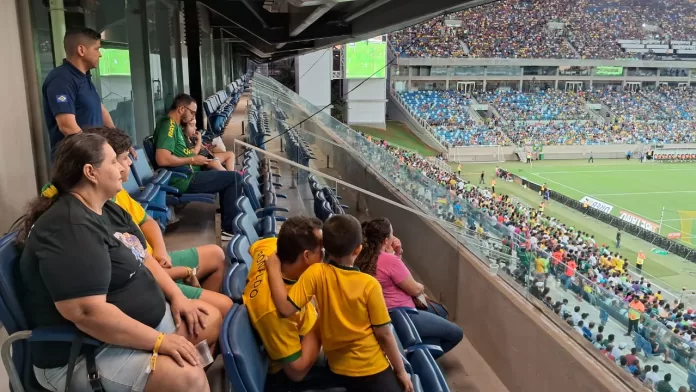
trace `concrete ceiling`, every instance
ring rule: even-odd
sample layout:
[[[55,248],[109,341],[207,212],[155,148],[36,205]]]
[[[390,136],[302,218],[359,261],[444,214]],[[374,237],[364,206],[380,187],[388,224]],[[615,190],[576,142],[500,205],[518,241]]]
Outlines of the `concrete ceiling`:
[[[211,13],[210,23],[212,27],[220,29],[224,37],[233,39],[236,49],[248,53],[254,61],[268,62],[335,45],[370,38],[404,28],[416,24],[447,12],[452,12],[488,3],[496,0],[199,0]]]

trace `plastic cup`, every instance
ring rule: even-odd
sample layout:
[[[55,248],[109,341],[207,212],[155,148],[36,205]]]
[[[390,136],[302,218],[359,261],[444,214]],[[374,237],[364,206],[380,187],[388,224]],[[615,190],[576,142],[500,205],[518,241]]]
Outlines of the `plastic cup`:
[[[204,340],[195,345],[196,350],[197,350],[201,367],[205,367],[211,364],[214,360],[211,353],[208,345],[206,340]]]

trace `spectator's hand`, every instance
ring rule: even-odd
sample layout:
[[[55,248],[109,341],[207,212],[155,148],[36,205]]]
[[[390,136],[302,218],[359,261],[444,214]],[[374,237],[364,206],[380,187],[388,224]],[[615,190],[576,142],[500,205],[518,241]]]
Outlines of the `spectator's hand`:
[[[198,354],[193,344],[184,337],[176,334],[167,334],[162,341],[159,351],[160,354],[170,356],[180,367],[184,367],[186,363],[195,366],[199,366]]]
[[[401,256],[403,252],[401,241],[396,237],[395,236],[392,242],[391,247],[394,251],[397,256]]]
[[[138,158],[137,152],[133,146],[132,145],[129,149],[129,153],[132,157],[135,160],[139,159]]]
[[[202,141],[202,135],[200,131],[196,131],[195,134],[195,138],[196,142],[198,142]]]
[[[265,263],[266,268],[270,270],[271,269],[280,269],[280,261],[276,254],[274,253],[266,258]]]
[[[401,385],[402,385],[404,392],[413,392],[414,390],[410,375],[404,370],[400,371],[402,372],[396,374],[398,380]]]
[[[207,315],[207,311],[203,308],[197,306],[196,302],[186,298],[183,294],[170,301],[171,312],[177,328],[181,325],[182,320],[186,322],[188,333],[195,337],[199,334],[201,330],[205,328],[204,321],[198,316]]]
[[[184,280],[184,282],[186,285],[194,287],[199,288],[201,287],[199,282],[196,276],[192,274],[191,277],[188,278]]]
[[[210,161],[211,160],[202,155],[195,155],[193,158],[193,162],[192,164],[196,166],[203,166],[207,165]]]
[[[172,267],[171,259],[168,253],[167,252],[155,251],[154,253],[153,251],[153,256],[162,267],[168,269]]]

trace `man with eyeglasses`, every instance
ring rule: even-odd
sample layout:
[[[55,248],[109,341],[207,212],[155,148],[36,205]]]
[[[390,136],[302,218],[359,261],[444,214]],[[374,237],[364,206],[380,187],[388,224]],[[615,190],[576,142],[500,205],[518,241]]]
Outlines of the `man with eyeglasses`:
[[[182,193],[219,193],[222,219],[222,234],[223,240],[230,240],[233,235],[233,220],[237,212],[236,201],[243,191],[243,182],[240,173],[232,171],[203,170],[211,160],[188,148],[183,130],[179,124],[191,122],[195,117],[197,109],[197,104],[194,98],[186,94],[179,94],[174,99],[167,116],[159,121],[154,131],[155,157],[157,166],[166,168],[188,166],[190,171],[185,178],[172,178],[168,184],[178,189]]]

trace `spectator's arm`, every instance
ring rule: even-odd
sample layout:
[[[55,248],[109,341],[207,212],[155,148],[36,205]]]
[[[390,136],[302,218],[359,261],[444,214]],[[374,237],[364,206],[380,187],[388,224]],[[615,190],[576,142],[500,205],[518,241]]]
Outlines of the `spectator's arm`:
[[[283,282],[279,258],[274,254],[266,258],[266,266],[272,298],[277,310],[282,317],[288,317],[298,312],[314,296],[315,286],[314,278],[311,274],[312,266],[300,276],[300,279],[293,286],[289,294]]]
[[[297,382],[301,381],[305,378],[316,361],[319,355],[321,344],[319,332],[319,323],[316,322],[310,333],[303,337],[301,344],[301,355],[297,360],[283,364],[283,370],[291,380]]]
[[[62,316],[88,335],[105,343],[148,351],[152,349],[160,333],[155,330],[128,316],[115,306],[106,302],[106,294],[76,298],[55,302],[56,308]]]
[[[420,283],[414,280],[410,274],[409,276],[397,284],[402,290],[412,297],[416,297],[424,293],[424,286]]]
[[[64,79],[56,78],[47,83],[44,89],[45,98],[48,103],[49,109],[51,113],[55,118],[59,129],[65,136],[81,132],[81,127],[76,123],[75,111],[76,88],[73,82]]]
[[[75,115],[68,113],[62,113],[55,116],[56,121],[59,129],[65,136],[67,136],[81,132],[81,128],[77,124]]]
[[[159,148],[157,148],[155,158],[158,166],[163,167],[175,167],[180,166],[189,165],[194,163],[194,157],[178,157],[173,154],[170,150]]]
[[[103,123],[105,127],[111,128],[115,128],[116,127],[111,117],[109,112],[102,103],[101,108],[101,110],[103,119]]]
[[[139,226],[145,237],[147,242],[151,245],[154,253],[166,253],[167,251],[160,227],[149,215],[144,215],[146,216],[144,222]]]

